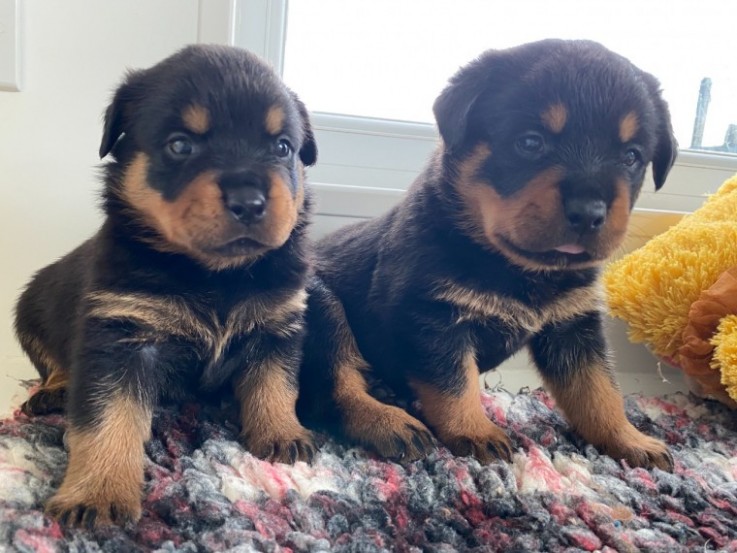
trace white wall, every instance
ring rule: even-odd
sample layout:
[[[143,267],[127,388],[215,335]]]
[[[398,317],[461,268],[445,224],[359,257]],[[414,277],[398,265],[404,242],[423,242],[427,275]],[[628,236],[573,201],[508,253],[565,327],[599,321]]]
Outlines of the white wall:
[[[12,330],[12,314],[17,296],[33,272],[64,254],[94,232],[101,220],[97,205],[99,160],[97,155],[101,134],[101,118],[112,92],[126,69],[149,66],[186,44],[198,41],[198,0],[128,0],[119,2],[92,0],[68,0],[53,2],[24,0],[22,4],[22,52],[23,90],[19,92],[0,92],[0,284],[0,406],[10,393],[8,376],[28,378],[35,374],[17,346]]]

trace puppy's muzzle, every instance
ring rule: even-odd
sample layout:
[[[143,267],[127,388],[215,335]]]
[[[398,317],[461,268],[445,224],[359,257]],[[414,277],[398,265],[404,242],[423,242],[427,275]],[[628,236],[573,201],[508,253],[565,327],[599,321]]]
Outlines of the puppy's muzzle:
[[[258,223],[265,218],[267,207],[267,199],[264,192],[265,182],[251,171],[225,175],[220,181],[220,186],[223,192],[223,202],[229,213],[239,222],[246,225]]]

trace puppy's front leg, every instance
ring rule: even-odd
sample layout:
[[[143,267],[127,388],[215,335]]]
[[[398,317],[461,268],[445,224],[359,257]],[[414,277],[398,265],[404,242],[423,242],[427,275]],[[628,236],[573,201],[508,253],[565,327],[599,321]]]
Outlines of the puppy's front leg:
[[[293,463],[298,460],[310,462],[315,451],[312,434],[299,423],[296,413],[296,405],[298,393],[297,375],[301,356],[301,338],[293,335],[280,336],[263,333],[250,336],[241,358],[244,369],[234,380],[234,390],[240,405],[241,431],[241,440],[245,448],[258,457],[277,462]]]
[[[455,360],[452,355],[441,355],[436,358],[449,363],[454,371],[450,375],[445,367],[443,375],[433,379],[410,378],[410,384],[420,400],[423,416],[438,438],[445,445],[457,456],[474,455],[481,463],[488,463],[498,458],[509,461],[512,455],[512,449],[508,438],[502,429],[486,417],[481,404],[479,377],[479,372],[474,353],[468,350]],[[441,373],[428,371],[428,375]],[[427,357],[427,363],[433,362]]]
[[[329,425],[337,425],[344,437],[378,453],[382,457],[404,463],[412,462],[421,458],[433,449],[433,437],[425,425],[398,406],[386,404],[371,395],[365,374],[370,368],[359,350],[341,302],[317,277],[310,284],[307,317],[308,331],[305,346],[305,361],[300,374],[300,412],[308,418],[317,419]]]
[[[152,411],[158,385],[152,378],[158,357],[158,347],[154,345],[110,343],[104,338],[96,344],[88,341],[77,358],[78,364],[72,371],[67,408],[67,441],[69,448],[68,466],[62,484],[57,492],[46,504],[46,512],[66,524],[91,526],[110,523],[120,524],[138,520],[141,514],[141,491],[144,473],[144,444],[150,437]]]
[[[600,312],[590,312],[574,319],[545,327],[531,342],[530,347],[534,359],[547,387],[572,426],[582,437],[612,457],[625,459],[631,466],[654,467],[672,471],[673,459],[664,443],[641,433],[626,418],[623,398],[616,384],[604,337]]]

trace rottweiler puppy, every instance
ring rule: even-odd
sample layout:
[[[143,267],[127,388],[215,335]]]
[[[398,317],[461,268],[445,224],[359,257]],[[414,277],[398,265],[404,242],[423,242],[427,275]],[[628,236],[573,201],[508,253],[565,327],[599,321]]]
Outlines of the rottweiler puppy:
[[[678,152],[667,106],[661,96],[657,79],[600,45],[589,41],[547,40],[504,50],[488,51],[456,73],[433,105],[442,143],[401,202],[383,216],[350,226],[324,238],[317,245],[316,277],[309,286],[307,334],[297,413],[317,423],[335,421],[344,436],[388,458],[410,461],[425,455],[436,438],[458,456],[472,455],[486,464],[496,458],[509,460],[513,451],[506,434],[485,416],[479,398],[479,373],[489,371],[523,347],[528,349],[547,387],[575,431],[606,454],[638,466],[672,469],[672,458],[664,443],[641,434],[627,419],[602,327],[603,299],[599,284],[600,266],[621,243],[648,165],[652,163],[655,188],[661,188]],[[403,396],[420,399],[420,421],[401,408],[382,403],[368,392],[367,371],[393,386]]]
[[[305,107],[266,64],[247,51],[229,47],[189,46],[149,69],[129,72],[106,112],[100,156],[113,155],[104,169],[104,224],[90,240],[36,274],[19,299],[15,324],[19,341],[42,377],[40,386],[21,408],[29,415],[65,410],[70,461],[61,487],[45,506],[48,513],[69,524],[123,523],[139,518],[145,442],[150,434],[153,407],[161,400],[232,389],[239,403],[243,446],[259,457],[284,462],[310,459],[313,453],[312,436],[298,421],[295,410],[311,254],[307,240],[310,200],[303,169],[316,161],[316,146]]]

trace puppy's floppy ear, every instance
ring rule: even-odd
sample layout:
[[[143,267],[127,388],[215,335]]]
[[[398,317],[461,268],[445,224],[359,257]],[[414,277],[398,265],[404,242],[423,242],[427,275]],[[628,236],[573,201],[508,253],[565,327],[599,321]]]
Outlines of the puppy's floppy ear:
[[[112,101],[105,112],[103,134],[99,151],[99,155],[102,160],[113,148],[118,139],[122,134],[126,132],[130,119],[130,112],[134,101],[137,95],[136,91],[142,72],[138,71],[129,73],[125,81],[116,91]]]
[[[309,114],[305,105],[293,91],[289,90],[289,93],[296,105],[302,122],[303,134],[303,141],[299,153],[300,159],[305,166],[310,166],[315,164],[317,160],[317,146],[310,120]]]
[[[434,103],[433,110],[439,132],[447,149],[452,152],[457,151],[461,146],[467,134],[472,109],[483,89],[486,79],[481,71],[481,60],[476,60],[456,73],[451,79]]]
[[[678,154],[678,143],[673,132],[669,108],[662,96],[660,85],[656,78],[644,72],[644,77],[653,101],[657,122],[657,142],[652,162],[653,178],[656,190],[660,189],[663,185],[669,172],[674,164]]]
[[[678,143],[674,135],[671,122],[668,108],[666,102],[659,96],[656,100],[656,107],[661,116],[658,131],[658,139],[653,160],[653,176],[656,190],[659,190],[663,185],[669,172],[675,163],[678,153]]]

